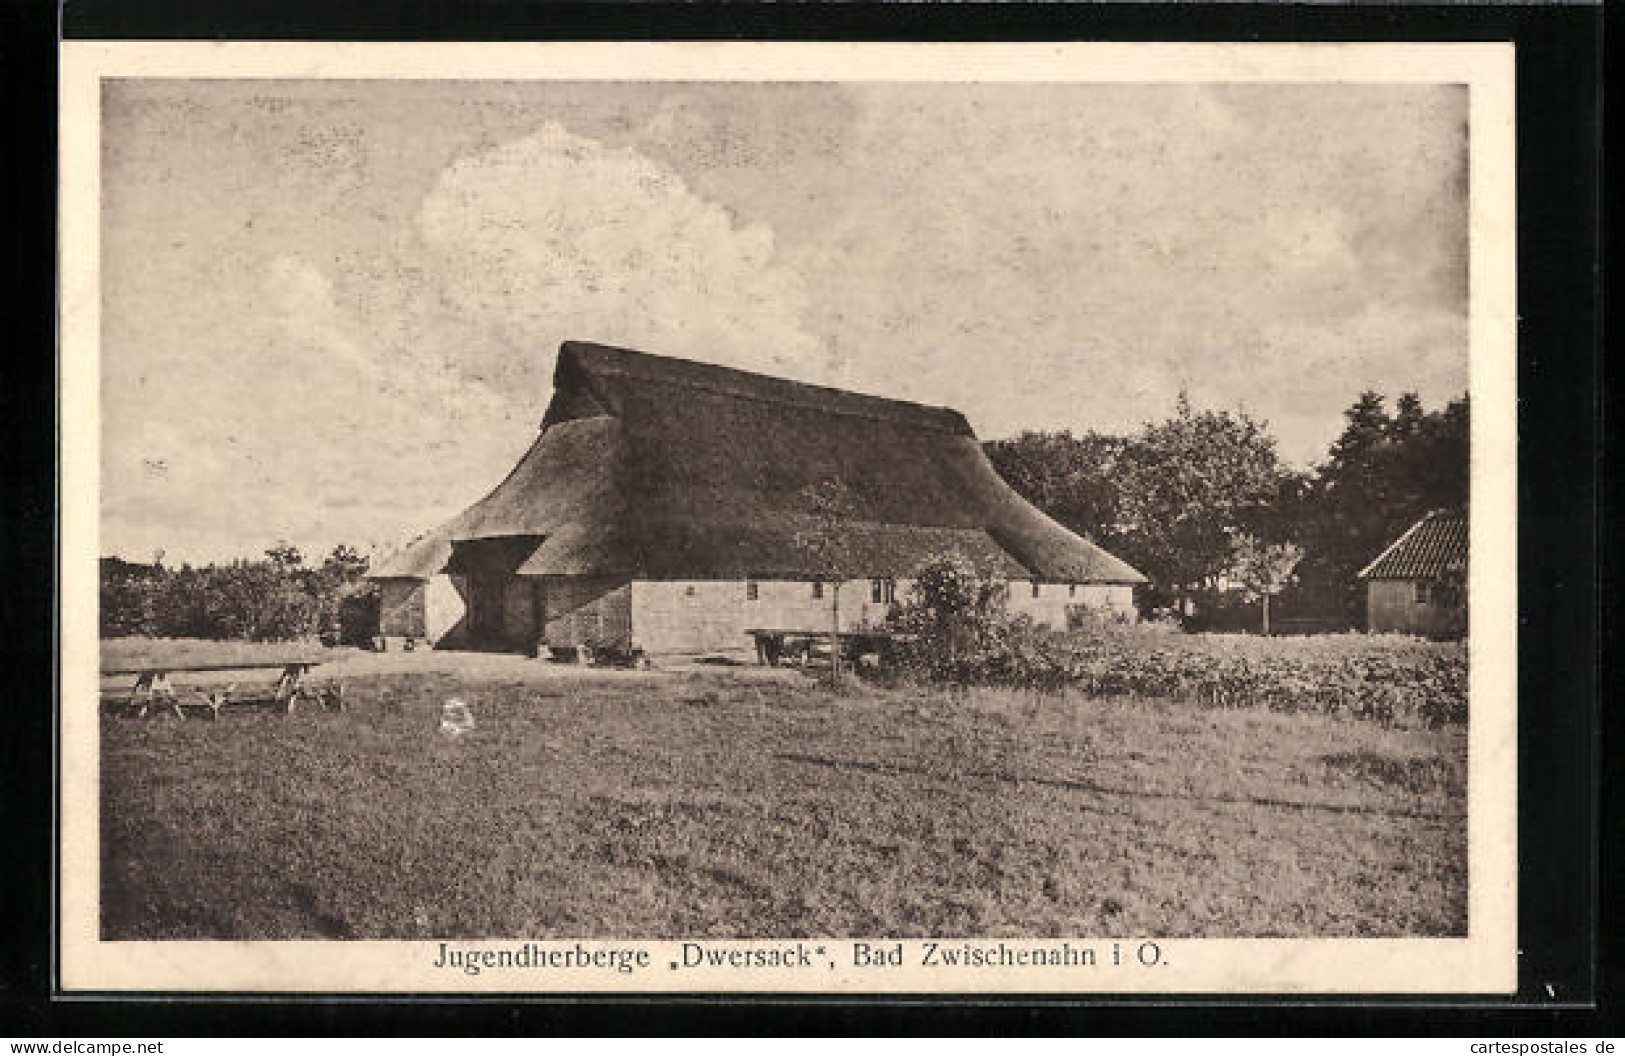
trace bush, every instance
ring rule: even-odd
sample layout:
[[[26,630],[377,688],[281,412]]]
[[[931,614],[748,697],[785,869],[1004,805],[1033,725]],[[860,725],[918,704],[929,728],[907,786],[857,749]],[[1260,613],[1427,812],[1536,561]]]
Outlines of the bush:
[[[1048,694],[1072,690],[1090,695],[1159,698],[1222,708],[1262,708],[1282,712],[1313,711],[1381,722],[1433,726],[1466,721],[1468,668],[1466,646],[1392,636],[1342,635],[1279,639],[1245,635],[1192,635],[1104,625],[1082,632],[1058,632],[1034,626],[1025,616],[1009,619],[987,601],[996,596],[958,569],[936,564],[920,571],[928,587],[914,592],[894,626],[913,635],[898,650],[904,675],[936,684],[1001,686]]]
[[[365,583],[351,588],[338,599],[337,608],[338,643],[363,647],[369,647],[379,625],[380,594],[375,584]]]
[[[901,666],[935,680],[963,681],[962,672],[992,646],[992,640],[1004,623],[1004,584],[955,552],[929,558],[914,570],[908,596],[888,616],[887,627],[901,636],[897,659]]]
[[[110,637],[135,635],[216,639],[287,640],[320,634],[347,641],[366,641],[376,621],[376,594],[363,578],[367,562],[348,547],[338,547],[319,569],[306,569],[297,550],[284,546],[268,551],[266,560],[169,569],[160,564],[138,565],[112,558],[101,562],[101,634]]]
[[[155,581],[162,571],[160,567],[135,564],[115,558],[104,558],[100,564],[100,632],[103,637],[150,636],[157,634],[157,600],[159,591]]]

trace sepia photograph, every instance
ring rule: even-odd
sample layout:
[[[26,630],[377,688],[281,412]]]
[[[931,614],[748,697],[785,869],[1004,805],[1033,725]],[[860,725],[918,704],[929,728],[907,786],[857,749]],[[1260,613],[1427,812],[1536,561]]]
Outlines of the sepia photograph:
[[[64,551],[63,826],[64,979],[103,989],[607,989],[1506,990],[1514,984],[1516,671],[1510,51],[1488,46],[507,45],[503,47],[81,44],[64,47]]]

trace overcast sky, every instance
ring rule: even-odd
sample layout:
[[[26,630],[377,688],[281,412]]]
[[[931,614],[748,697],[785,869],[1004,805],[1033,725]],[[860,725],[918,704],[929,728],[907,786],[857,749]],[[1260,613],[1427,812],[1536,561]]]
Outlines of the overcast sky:
[[[453,514],[497,483],[532,440],[549,396],[555,349],[564,338],[619,344],[960,409],[987,440],[1037,427],[1125,431],[1169,413],[1182,386],[1198,406],[1241,407],[1269,422],[1287,461],[1305,466],[1322,457],[1358,390],[1418,391],[1430,409],[1467,390],[1466,90],[1448,86],[743,85],[562,83],[107,81],[103,114],[103,553],[178,561],[253,555],[280,538],[318,553],[340,541],[387,548]]]

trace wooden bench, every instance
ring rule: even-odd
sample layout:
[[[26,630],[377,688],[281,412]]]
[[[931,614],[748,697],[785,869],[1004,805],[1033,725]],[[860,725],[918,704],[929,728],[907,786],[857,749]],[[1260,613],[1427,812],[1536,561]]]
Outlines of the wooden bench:
[[[207,711],[210,717],[217,720],[222,707],[269,707],[285,714],[293,712],[301,698],[314,702],[321,710],[344,711],[343,686],[337,682],[315,687],[305,685],[305,677],[320,661],[230,662],[203,664],[159,664],[108,669],[101,673],[107,676],[135,675],[135,682],[128,694],[111,702],[121,714],[142,717],[164,709],[183,719],[187,708]],[[206,690],[192,686],[175,686],[170,680],[171,672],[230,672],[272,670],[280,672],[273,685],[240,694],[234,681],[221,688]]]

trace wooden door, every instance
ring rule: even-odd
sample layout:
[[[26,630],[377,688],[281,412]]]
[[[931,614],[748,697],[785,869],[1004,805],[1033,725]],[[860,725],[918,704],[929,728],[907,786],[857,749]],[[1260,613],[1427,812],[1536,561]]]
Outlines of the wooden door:
[[[469,581],[468,625],[471,638],[476,646],[487,646],[498,643],[503,636],[504,587],[507,576],[485,569],[476,569],[470,572]]]

